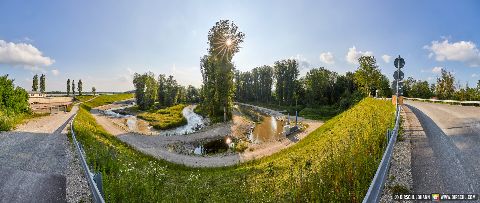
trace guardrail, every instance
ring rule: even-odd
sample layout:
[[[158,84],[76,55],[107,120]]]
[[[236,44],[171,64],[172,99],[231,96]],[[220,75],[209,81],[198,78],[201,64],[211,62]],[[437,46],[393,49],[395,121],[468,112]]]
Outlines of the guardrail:
[[[82,147],[81,146],[78,142],[75,135],[73,122],[77,114],[76,113],[72,119],[71,119],[70,123],[72,139],[77,149],[80,158],[81,164],[85,172],[85,175],[93,197],[94,202],[99,203],[103,203],[105,202],[102,195],[101,190],[102,190],[101,181],[101,175],[99,174],[95,174],[91,173],[86,162],[85,156],[85,152],[84,152]],[[97,187],[97,182],[101,186]]]
[[[397,105],[396,110],[395,121],[395,125],[392,131],[387,130],[387,134],[386,135],[388,142],[387,146],[375,175],[369,187],[368,191],[363,200],[363,203],[379,202],[387,176],[391,158],[393,153],[393,148],[397,138],[399,128],[400,114],[400,105]]]
[[[429,102],[436,103],[444,103],[457,105],[468,106],[480,106],[480,101],[467,101],[449,100],[445,100],[431,99],[413,98],[404,97],[404,99],[408,100],[417,101]]]

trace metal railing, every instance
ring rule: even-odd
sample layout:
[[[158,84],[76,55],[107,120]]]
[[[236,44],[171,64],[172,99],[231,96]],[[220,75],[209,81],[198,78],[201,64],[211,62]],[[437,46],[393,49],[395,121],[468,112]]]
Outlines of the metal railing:
[[[415,98],[411,98],[405,97],[403,98],[407,100],[418,101],[426,102],[439,103],[445,103],[455,105],[460,105],[465,106],[469,105],[474,106],[480,106],[480,101],[467,101],[449,100],[429,99]]]
[[[395,121],[395,125],[392,131],[387,130],[387,137],[388,143],[386,149],[384,153],[381,161],[378,167],[375,175],[369,187],[368,191],[363,200],[363,203],[379,202],[381,197],[387,176],[391,158],[393,153],[393,148],[397,138],[399,128],[400,114],[400,105],[397,105],[396,110]]]
[[[73,122],[77,114],[76,113],[72,119],[71,119],[70,123],[72,139],[77,149],[78,154],[80,158],[81,164],[85,172],[85,175],[87,179],[88,184],[92,194],[93,201],[97,203],[103,203],[105,202],[102,195],[101,190],[101,175],[99,174],[97,175],[93,173],[91,173],[88,167],[83,149],[79,143],[78,142],[75,135]],[[98,188],[96,182],[98,182],[100,186]]]

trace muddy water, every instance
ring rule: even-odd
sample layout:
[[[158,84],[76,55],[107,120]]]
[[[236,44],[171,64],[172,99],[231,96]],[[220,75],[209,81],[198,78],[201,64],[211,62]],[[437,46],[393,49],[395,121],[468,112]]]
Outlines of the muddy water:
[[[254,143],[259,143],[272,141],[277,140],[281,138],[283,138],[283,126],[284,128],[286,122],[275,119],[275,117],[271,116],[264,116],[262,122],[254,127],[253,131],[249,136],[250,141]]]

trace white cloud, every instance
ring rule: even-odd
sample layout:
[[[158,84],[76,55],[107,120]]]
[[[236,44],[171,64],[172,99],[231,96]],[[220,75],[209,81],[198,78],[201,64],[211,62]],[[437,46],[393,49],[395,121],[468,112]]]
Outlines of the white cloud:
[[[60,72],[56,69],[52,69],[54,70],[51,70],[52,74],[55,76],[59,75]]]
[[[430,45],[425,45],[424,48],[430,51],[429,56],[430,58],[435,56],[435,60],[440,61],[457,61],[466,63],[469,67],[476,67],[480,66],[480,52],[475,43],[468,41],[462,41],[451,43],[446,39],[442,42],[436,41],[432,41]]]
[[[363,51],[357,51],[355,46],[352,47],[348,49],[350,50],[347,53],[346,58],[347,62],[351,63],[352,64],[358,64],[358,58],[360,58],[362,56],[371,56],[374,54],[370,51],[361,52]]]
[[[443,67],[434,67],[432,70],[433,73],[440,73],[442,71]]]
[[[385,63],[389,63],[390,62],[391,56],[385,54],[385,55],[382,56],[382,60],[383,59]]]
[[[298,54],[295,56],[290,57],[290,59],[293,59],[297,61],[299,66],[299,69],[309,69],[310,67],[310,62],[303,56],[304,55]]]
[[[330,52],[325,52],[320,54],[320,61],[326,64],[330,64],[330,65],[335,63],[335,59],[332,53]]]
[[[479,77],[480,75],[479,75],[475,73],[470,76],[474,78],[476,77]]]
[[[27,43],[19,43],[7,42],[3,40],[0,40],[0,64],[5,64],[15,66],[22,66],[34,70],[38,69],[38,66],[49,66],[51,65],[56,61],[48,57],[43,56],[41,51],[32,45]]]

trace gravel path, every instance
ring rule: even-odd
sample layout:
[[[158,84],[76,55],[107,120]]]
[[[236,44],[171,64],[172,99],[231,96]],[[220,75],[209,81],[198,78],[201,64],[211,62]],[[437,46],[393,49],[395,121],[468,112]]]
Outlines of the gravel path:
[[[187,135],[157,136],[147,136],[128,132],[113,123],[108,119],[103,116],[97,114],[93,114],[99,124],[109,132],[117,136],[121,140],[127,143],[142,152],[164,160],[193,167],[216,167],[232,165],[267,156],[280,151],[294,144],[324,123],[321,122],[307,120],[303,121],[309,125],[305,132],[292,135],[279,141],[266,143],[255,146],[255,150],[251,151],[248,150],[243,153],[237,154],[202,156],[186,155],[177,153],[168,149],[167,145],[174,143],[187,143],[205,139],[212,139],[224,137],[232,132],[232,122],[216,124],[205,128],[197,132]],[[279,116],[284,114],[267,109],[272,114]]]
[[[415,193],[480,193],[480,108],[476,107],[426,103],[422,102],[406,101],[407,105],[417,117],[425,133],[420,133],[412,137],[412,153],[411,151],[412,161],[413,191]]]
[[[14,131],[0,133],[0,181],[0,202],[67,202],[90,201],[88,194],[88,186],[82,185],[83,173],[78,170],[80,166],[76,162],[65,130],[69,120],[77,110],[76,106],[71,112],[67,113],[62,112],[48,116],[33,119],[24,124],[17,127]]]
[[[393,202],[392,194],[396,193],[401,192],[399,188],[407,190],[402,192],[412,193],[411,192],[413,188],[413,184],[411,168],[411,145],[410,141],[412,136],[416,136],[424,132],[418,120],[408,107],[403,106],[401,112],[402,123],[403,133],[397,137],[397,141],[393,149],[393,153],[388,174],[387,179],[380,202],[384,203]],[[410,201],[402,201],[405,202],[412,202]]]

